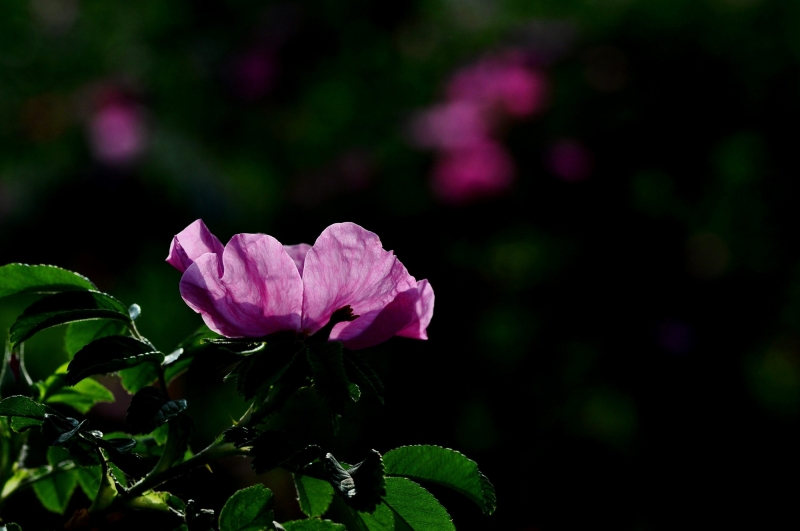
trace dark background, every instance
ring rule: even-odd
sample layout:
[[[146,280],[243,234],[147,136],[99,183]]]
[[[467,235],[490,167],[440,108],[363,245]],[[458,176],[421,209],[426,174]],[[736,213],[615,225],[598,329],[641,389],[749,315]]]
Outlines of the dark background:
[[[781,0],[661,0],[569,1],[425,0],[389,4],[354,0],[336,2],[7,0],[0,3],[0,262],[49,263],[79,271],[122,300],[141,304],[140,330],[166,350],[201,324],[178,295],[179,273],[163,262],[172,236],[199,217],[224,241],[239,232],[267,232],[284,243],[311,242],[331,222],[353,221],[378,234],[417,278],[429,278],[438,298],[427,343],[397,338],[366,353],[386,381],[387,405],[359,404],[343,428],[341,457],[356,462],[366,449],[421,443],[457,448],[476,460],[498,489],[498,511],[488,518],[459,496],[436,490],[460,529],[553,530],[598,526],[639,530],[750,524],[769,529],[784,516],[796,521],[797,427],[800,410],[800,251],[797,217],[800,72],[800,3]],[[513,55],[547,87],[536,112],[514,117],[494,109],[493,139],[513,160],[513,182],[456,199],[444,197],[431,181],[444,151],[421,147],[412,134],[414,117],[448,100],[446,87],[456,72]],[[216,510],[234,489],[263,480],[278,493],[280,518],[298,517],[285,473],[257,477],[238,459],[175,487]],[[177,382],[197,426],[196,448],[210,441],[244,407],[229,385],[188,377]],[[66,360],[55,331],[29,342],[27,360],[33,378],[42,378]],[[122,394],[116,406],[98,406],[91,416],[99,426],[119,427],[128,400]],[[6,330],[25,301],[9,300],[0,305],[0,324]],[[68,512],[86,503],[76,495]]]

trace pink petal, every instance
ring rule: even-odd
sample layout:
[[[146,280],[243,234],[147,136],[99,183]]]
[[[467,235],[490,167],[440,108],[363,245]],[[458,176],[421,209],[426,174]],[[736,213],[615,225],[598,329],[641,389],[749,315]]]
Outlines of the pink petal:
[[[359,318],[351,322],[338,324],[337,337],[349,338],[348,328],[355,325],[354,331],[366,330],[380,313],[396,299],[399,294],[416,287],[416,282],[392,253],[384,250],[377,235],[353,223],[333,224],[325,229],[306,256],[303,278],[304,292],[302,330],[310,335],[324,326],[335,310],[350,305]],[[393,308],[386,311],[392,312],[397,310]],[[400,311],[404,306],[398,303]]]
[[[395,334],[399,336],[425,340],[428,339],[427,332],[427,327],[432,319],[435,296],[431,286],[427,280],[422,280],[417,283],[417,299],[415,303],[414,314],[411,322]]]
[[[202,220],[198,219],[187,227],[173,238],[166,261],[181,272],[185,272],[188,267],[203,254],[210,253],[223,254],[223,247],[219,239],[210,232]]]
[[[273,237],[261,234],[237,234],[225,247],[220,259],[220,255],[209,253],[202,255],[185,272],[180,283],[181,295],[188,305],[202,316],[207,325],[213,330],[228,337],[261,337],[278,331],[299,330],[303,295],[302,281],[295,264],[278,241]]]
[[[291,245],[284,245],[284,248],[287,253],[294,262],[302,278],[303,273],[305,258],[308,251],[312,247],[308,244],[302,243],[301,244]]]

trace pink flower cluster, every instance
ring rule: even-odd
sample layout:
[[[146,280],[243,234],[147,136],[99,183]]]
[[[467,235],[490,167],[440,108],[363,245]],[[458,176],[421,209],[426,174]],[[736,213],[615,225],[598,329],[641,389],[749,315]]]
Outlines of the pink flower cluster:
[[[438,154],[433,173],[433,190],[443,200],[455,203],[467,202],[482,196],[499,194],[509,188],[513,181],[515,172],[513,159],[498,139],[501,124],[526,117],[542,110],[546,102],[547,85],[543,74],[527,65],[523,54],[510,51],[505,53],[487,57],[456,72],[447,83],[444,102],[418,113],[411,121],[411,137],[416,146],[437,150]]]
[[[418,339],[427,339],[427,327],[433,315],[434,293],[427,280],[417,281],[391,252],[384,250],[377,235],[353,223],[334,224],[325,229],[313,245],[301,244],[284,246],[271,236],[263,234],[236,234],[224,247],[199,219],[174,237],[166,261],[183,273],[180,283],[181,296],[212,330],[227,337],[261,337],[286,330],[309,336],[324,328],[338,310],[349,307],[356,317],[339,323],[335,317],[329,340],[342,341],[347,348],[360,349],[380,343],[395,335]]]

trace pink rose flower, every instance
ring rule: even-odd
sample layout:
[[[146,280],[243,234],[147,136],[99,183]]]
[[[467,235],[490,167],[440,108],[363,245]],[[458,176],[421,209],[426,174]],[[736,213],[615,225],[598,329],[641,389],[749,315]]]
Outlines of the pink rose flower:
[[[174,237],[166,261],[183,273],[180,283],[181,296],[194,311],[200,314],[208,327],[226,337],[262,337],[279,331],[293,331],[309,336],[325,327],[336,310],[349,306],[357,317],[351,321],[335,323],[328,340],[340,341],[350,349],[365,348],[382,342],[395,335],[427,340],[427,327],[433,314],[434,294],[427,280],[416,281],[391,251],[384,250],[377,235],[353,223],[334,224],[325,229],[312,246],[305,244],[285,246],[267,234],[236,234],[224,247],[200,219]]]

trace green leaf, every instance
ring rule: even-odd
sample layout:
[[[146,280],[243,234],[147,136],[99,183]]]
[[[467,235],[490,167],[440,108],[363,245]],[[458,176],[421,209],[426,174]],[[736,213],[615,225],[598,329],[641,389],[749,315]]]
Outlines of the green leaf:
[[[285,522],[282,525],[286,531],[346,531],[345,526],[328,520],[322,520],[314,518],[310,519]]]
[[[19,433],[32,428],[35,427],[41,426],[42,422],[43,421],[34,419],[22,417],[12,417],[11,422],[11,427],[15,432]]]
[[[58,471],[34,483],[33,488],[36,495],[45,509],[54,513],[63,514],[70,499],[78,484],[78,477],[75,470]]]
[[[353,382],[373,396],[383,405],[384,403],[384,389],[383,384],[378,376],[370,366],[360,358],[358,354],[345,350],[344,353],[344,363],[347,376],[349,380]]]
[[[45,382],[36,385],[40,385],[42,401],[49,404],[58,403],[68,405],[84,415],[98,402],[114,402],[114,395],[97,381],[88,378],[81,381],[72,387],[67,387],[66,378],[67,362],[55,371]]]
[[[318,517],[324,514],[330,505],[335,491],[329,482],[299,474],[295,474],[294,479],[298,496],[300,507],[303,513],[310,517]]]
[[[303,348],[302,344],[293,340],[289,340],[266,345],[262,350],[247,356],[240,362],[226,378],[235,378],[237,390],[246,400],[250,400],[263,388],[267,388],[277,382],[284,374],[292,362],[296,354]]]
[[[343,414],[346,403],[354,398],[350,382],[345,371],[343,359],[343,345],[339,342],[325,342],[308,346],[307,353],[308,360],[313,373],[314,387],[328,402],[335,413]]]
[[[14,523],[11,523],[0,526],[0,531],[22,531],[21,527],[18,524]]]
[[[0,267],[0,298],[19,293],[49,293],[73,290],[95,290],[96,286],[84,276],[55,266],[43,265],[30,265],[14,263]]]
[[[395,530],[428,531],[455,531],[455,526],[446,510],[431,493],[413,481],[399,477],[386,477],[386,494],[384,498],[384,503],[391,508],[395,515]]]
[[[395,531],[396,519],[394,512],[384,503],[380,503],[372,513],[358,512],[357,515],[369,531]],[[402,525],[397,527],[397,531],[403,529]]]
[[[189,452],[188,443],[192,428],[192,424],[191,419],[186,415],[181,413],[169,419],[167,423],[168,429],[168,435],[160,459],[151,473],[156,474],[165,471],[178,462],[185,459],[192,454]]]
[[[219,531],[261,531],[274,529],[273,522],[273,495],[271,491],[262,485],[255,485],[236,492],[229,498],[220,512],[219,521]]]
[[[66,387],[49,397],[46,401],[47,404],[61,403],[69,406],[83,414],[88,413],[95,404],[102,402],[114,402],[114,394],[95,380],[88,378],[79,382],[73,387]]]
[[[89,500],[93,500],[97,494],[100,485],[102,473],[101,467],[97,465],[98,466],[82,467],[75,469],[77,479],[80,487]]]
[[[395,517],[393,512],[388,506],[383,503],[378,504],[372,513],[361,512],[357,511],[346,505],[343,499],[337,496],[334,499],[328,514],[332,518],[343,523],[348,531],[395,531]]]
[[[91,291],[73,291],[47,296],[29,305],[10,328],[10,342],[15,346],[40,331],[51,327],[72,322],[94,319],[113,319],[129,323],[130,319],[126,307],[119,301],[107,294]]]
[[[45,414],[52,413],[47,407],[27,397],[16,395],[0,400],[0,416],[4,416],[23,417],[40,421],[44,421]]]
[[[136,393],[155,382],[158,378],[159,369],[155,359],[150,363],[144,363],[119,371],[120,380],[122,385],[125,390],[132,394]]]
[[[64,340],[64,347],[69,359],[72,359],[75,354],[85,346],[93,341],[102,337],[117,335],[123,335],[127,327],[124,323],[114,320],[88,320],[73,322],[67,325]]]
[[[149,433],[186,409],[186,400],[169,400],[168,396],[162,389],[154,387],[146,387],[134,395],[127,413],[126,422],[132,433]]]
[[[73,384],[89,376],[112,372],[136,366],[145,363],[160,363],[165,358],[163,354],[154,350],[152,346],[144,342],[131,337],[123,336],[107,336],[94,341],[77,352],[68,367],[67,378],[67,383]]]
[[[402,476],[418,481],[426,481],[446,486],[466,496],[478,505],[485,515],[492,514],[496,508],[496,497],[494,488],[487,478],[479,471],[477,463],[456,451],[432,445],[418,445],[402,447],[388,451],[383,457],[386,474],[390,476]]]

